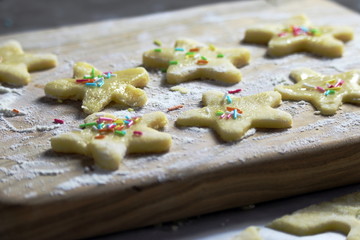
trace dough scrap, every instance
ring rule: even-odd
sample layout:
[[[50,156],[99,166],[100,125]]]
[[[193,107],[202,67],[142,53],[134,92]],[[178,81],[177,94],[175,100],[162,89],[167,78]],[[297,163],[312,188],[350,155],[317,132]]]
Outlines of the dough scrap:
[[[299,52],[308,52],[320,56],[331,58],[341,57],[343,54],[344,43],[352,40],[354,35],[353,30],[349,27],[344,27],[324,26],[316,27],[312,26],[308,18],[304,15],[300,15],[291,18],[283,24],[264,25],[247,29],[245,33],[244,42],[268,45],[267,55],[274,57],[280,57]]]
[[[241,67],[249,63],[250,53],[247,49],[241,48],[218,48],[212,45],[207,46],[201,43],[188,39],[184,39],[180,40],[177,40],[174,48],[159,48],[145,52],[143,55],[143,63],[145,67],[161,69],[167,69],[166,74],[167,82],[171,84],[179,84],[179,83],[202,78],[218,80],[227,83],[238,83],[241,79],[241,71],[236,67]]]
[[[232,240],[263,240],[259,233],[259,228],[257,227],[252,226],[247,228],[239,234],[230,239]]]
[[[356,104],[360,104],[360,70],[356,70],[339,74],[326,76],[318,73],[310,69],[303,68],[292,71],[290,75],[297,83],[293,85],[285,86],[276,86],[275,90],[281,93],[283,100],[295,100],[297,101],[304,100],[312,103],[315,108],[319,110],[322,115],[334,115],[343,102]]]
[[[66,133],[56,136],[51,139],[51,145],[53,150],[57,152],[68,153],[76,153],[85,155],[94,158],[95,165],[107,170],[117,170],[123,158],[126,153],[158,153],[168,151],[172,142],[171,136],[167,133],[160,132],[156,130],[164,127],[169,122],[163,112],[152,112],[139,117],[120,119],[111,114],[105,113],[95,113],[88,116],[85,120],[85,124],[80,126],[83,130]]]
[[[0,81],[12,85],[17,86],[21,86],[26,85],[30,82],[31,78],[29,72],[47,69],[55,67],[57,64],[57,57],[52,54],[29,54],[24,52],[19,42],[12,40],[7,42],[0,46]]]
[[[180,117],[175,121],[178,126],[189,126],[208,127],[214,129],[224,141],[233,141],[238,140],[251,128],[287,128],[292,126],[292,119],[291,114],[272,108],[278,106],[281,102],[281,95],[277,92],[273,91],[265,92],[254,95],[242,97],[235,97],[216,91],[208,91],[203,94],[202,99],[204,107],[200,109],[194,109],[181,113]]]
[[[141,67],[114,72],[107,80],[106,78],[101,81],[103,85],[99,86],[89,86],[81,82],[77,82],[77,80],[81,80],[86,77],[93,78],[100,75],[106,76],[107,74],[101,72],[88,63],[83,62],[79,62],[74,65],[74,78],[71,78],[56,80],[46,84],[44,91],[48,96],[63,100],[66,99],[79,100],[83,99],[82,106],[85,113],[89,114],[100,111],[112,101],[132,107],[141,107],[145,105],[147,101],[147,96],[145,92],[138,87],[145,87],[149,80],[149,76],[146,70]]]
[[[333,200],[329,202],[325,202],[318,204],[309,206],[309,207],[299,210],[290,215],[286,215],[271,222],[268,227],[289,233],[302,236],[307,235],[312,235],[330,231],[339,231],[347,235],[347,240],[358,240],[360,237],[360,192],[356,192]]]

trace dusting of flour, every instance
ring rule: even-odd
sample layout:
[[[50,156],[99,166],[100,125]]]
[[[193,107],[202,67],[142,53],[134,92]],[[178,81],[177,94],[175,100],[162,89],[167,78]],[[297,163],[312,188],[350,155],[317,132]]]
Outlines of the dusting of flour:
[[[32,85],[17,89],[0,86],[0,132],[2,136],[0,150],[4,154],[0,156],[0,187],[4,189],[3,193],[9,197],[21,194],[24,199],[36,198],[41,195],[56,197],[86,187],[101,187],[108,184],[117,184],[121,186],[128,184],[135,185],[145,182],[161,182],[173,178],[182,178],[189,174],[233,164],[243,164],[254,159],[260,158],[270,152],[281,155],[296,151],[320,146],[327,141],[341,140],[346,132],[348,139],[359,137],[360,127],[360,110],[355,107],[345,107],[332,117],[317,116],[312,106],[306,102],[283,102],[279,109],[289,112],[294,117],[294,128],[282,130],[259,130],[251,129],[242,140],[234,143],[224,143],[219,141],[215,133],[211,129],[194,127],[178,129],[174,126],[174,122],[183,111],[201,107],[201,93],[211,90],[225,91],[240,88],[244,90],[236,96],[244,96],[272,90],[279,84],[288,85],[294,83],[288,76],[290,70],[299,67],[308,67],[324,74],[334,74],[352,69],[359,65],[359,60],[352,58],[360,53],[360,43],[354,41],[347,44],[345,56],[340,59],[322,59],[310,57],[305,54],[297,54],[277,59],[263,58],[264,48],[253,46],[246,46],[254,56],[250,65],[241,68],[243,79],[240,83],[230,86],[210,80],[203,80],[181,83],[177,87],[188,91],[171,91],[172,86],[165,82],[164,73],[157,71],[150,71],[151,82],[144,88],[148,97],[147,105],[132,112],[125,108],[121,110],[115,106],[110,106],[105,110],[120,116],[135,116],[154,111],[162,111],[166,113],[170,124],[163,130],[173,135],[173,145],[169,153],[127,156],[117,172],[105,172],[93,166],[91,159],[73,154],[57,154],[52,151],[49,140],[52,136],[76,129],[85,116],[80,112],[79,104],[70,101],[63,104],[45,98],[42,90],[34,90]],[[164,25],[162,31],[173,33],[165,36],[160,34],[160,30],[151,32],[144,31],[132,38],[137,47],[121,52],[102,46],[93,46],[84,39],[76,53],[67,53],[54,75],[49,75],[46,71],[34,76],[34,82],[43,84],[51,80],[71,76],[72,66],[76,61],[88,61],[102,69],[114,71],[141,65],[141,53],[151,48],[154,39],[160,39],[166,44],[171,44],[176,36],[187,36],[192,27],[198,31],[191,36],[196,40],[231,47],[237,47],[244,31],[243,26],[236,29],[230,28],[227,23],[241,23],[242,18],[254,18],[261,16],[261,20],[286,19],[293,14],[281,12],[275,15],[270,10],[261,10],[261,14],[257,12],[249,12],[241,16],[233,13],[223,17],[215,12],[210,12],[201,18],[194,26],[176,25]],[[334,19],[326,16],[317,17],[317,13],[309,11],[314,22],[322,24],[333,23]],[[107,54],[92,56],[87,59],[80,58],[91,48]],[[60,32],[56,37],[58,44],[66,43],[65,34]],[[14,182],[22,182],[25,188],[20,191],[11,187]],[[60,118],[65,121],[64,125],[52,123],[52,118]],[[167,109],[180,104],[185,107],[168,113]],[[223,34],[210,34],[214,27]],[[356,33],[360,33],[360,27],[353,24]],[[338,24],[349,24],[338,17]],[[54,50],[61,56],[61,50],[58,45]],[[106,34],[106,28],[102,28],[100,34]],[[13,108],[19,109],[20,113],[14,113]],[[169,18],[166,14],[158,17]],[[273,144],[278,141],[285,144]],[[359,20],[353,19],[354,24]]]

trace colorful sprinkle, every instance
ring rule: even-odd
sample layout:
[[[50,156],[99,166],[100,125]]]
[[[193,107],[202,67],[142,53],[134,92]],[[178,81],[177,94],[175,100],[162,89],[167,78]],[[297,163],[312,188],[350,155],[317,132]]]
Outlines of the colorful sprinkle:
[[[60,124],[64,124],[64,121],[60,119],[54,119],[54,123]]]
[[[195,52],[188,52],[184,55],[191,56],[195,55]]]
[[[238,93],[242,91],[242,89],[237,89],[233,90],[228,90],[229,95],[230,94],[233,94]]]
[[[209,48],[211,51],[215,51],[216,49],[216,48],[213,44],[209,44]]]
[[[225,113],[224,112],[219,110],[216,112],[216,116],[221,116]]]
[[[240,114],[241,114],[244,112],[238,108],[230,107],[226,107],[226,110],[231,112],[235,110]]]
[[[323,94],[326,96],[328,96],[330,94],[335,94],[335,90],[328,90]]]
[[[175,47],[175,51],[185,51],[184,48],[177,47],[176,49]]]
[[[95,87],[98,85],[95,83],[88,83],[90,82],[84,84],[87,86]]]
[[[202,60],[198,60],[197,63],[199,65],[204,65],[208,64],[208,61],[206,60],[200,59]]]
[[[96,138],[94,139],[101,139],[105,138],[105,135],[98,135],[94,137]]]
[[[224,54],[219,53],[218,55],[217,53],[217,58],[224,58]]]
[[[203,56],[201,56],[202,61],[203,60],[207,60],[207,58]]]
[[[338,80],[338,82],[333,86],[335,87],[339,87],[343,85],[344,84],[344,80]]]
[[[238,113],[236,109],[234,109],[232,114],[234,119],[237,119]]]
[[[162,49],[158,48],[154,49],[154,52],[162,52]]]
[[[88,123],[80,124],[79,126],[80,128],[84,128],[90,126],[94,126],[98,124],[95,122],[90,122],[92,123]]]
[[[122,131],[116,130],[114,132],[119,135],[121,136],[125,136],[126,135],[126,131],[120,130]]]
[[[162,42],[159,40],[154,40],[153,43],[158,46],[162,46]]]
[[[178,106],[174,106],[167,109],[169,111],[173,111],[184,107],[184,105],[176,105]]]
[[[172,65],[177,65],[178,63],[178,61],[174,60],[173,61],[169,61],[169,64]]]
[[[140,131],[134,131],[133,134],[135,136],[141,136],[144,134]]]
[[[228,95],[226,95],[226,99],[228,104],[232,103],[232,100],[230,96]]]
[[[112,118],[104,117],[99,117],[98,122],[110,121],[113,122],[113,119]]]
[[[12,113],[13,112],[17,114],[21,112],[20,111],[16,109],[12,109]]]
[[[188,50],[190,51],[188,52],[199,52],[201,50],[198,48],[193,48]]]
[[[318,90],[318,91],[323,93],[324,91],[325,93],[325,89],[319,86],[316,86],[315,89]]]

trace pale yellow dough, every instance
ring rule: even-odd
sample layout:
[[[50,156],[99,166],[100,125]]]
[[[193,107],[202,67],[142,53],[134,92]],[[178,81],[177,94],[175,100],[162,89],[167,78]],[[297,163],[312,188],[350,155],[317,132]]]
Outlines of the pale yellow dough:
[[[55,67],[57,64],[57,57],[52,54],[29,54],[24,52],[19,42],[13,40],[7,42],[0,46],[0,81],[12,85],[17,86],[21,86],[25,85],[29,83],[31,79],[29,72],[47,69]]]
[[[252,226],[247,228],[239,234],[232,238],[230,239],[233,240],[263,240],[263,239],[259,234],[259,229],[256,227]]]
[[[205,107],[184,112],[182,112],[176,122],[177,126],[191,126],[208,127],[214,129],[224,141],[233,141],[238,140],[251,128],[287,128],[292,126],[292,119],[291,114],[272,108],[278,106],[281,102],[281,95],[277,92],[272,91],[260,93],[255,95],[240,97],[229,95],[233,103],[228,103],[227,99],[224,97],[224,93],[216,91],[209,91],[203,94],[202,102]],[[227,107],[237,108],[241,110],[242,114],[235,119],[231,116],[229,119],[221,118],[217,114],[218,111],[227,111]]]
[[[343,102],[356,104],[360,104],[360,70],[356,70],[340,74],[325,76],[318,73],[310,69],[305,68],[292,71],[290,75],[297,83],[293,85],[285,86],[278,86],[274,89],[282,94],[282,100],[294,100],[298,101],[303,100],[310,102],[324,115],[334,115]],[[324,95],[326,94],[312,87],[321,87],[326,90],[336,89],[332,94]],[[327,87],[327,84],[334,85],[341,80],[345,81],[339,88],[331,88]]]
[[[325,202],[315,205],[310,206],[304,209],[297,211],[291,215],[287,215],[275,220],[269,224],[269,227],[274,229],[301,236],[310,235],[331,231],[339,231],[347,235],[347,240],[360,240],[360,192],[358,192],[341,197],[329,202]]]
[[[341,57],[343,54],[344,43],[353,39],[354,32],[350,27],[338,26],[339,27],[331,26],[312,26],[310,22],[306,16],[300,15],[301,16],[296,16],[290,19],[283,24],[263,25],[247,29],[245,33],[244,42],[268,45],[267,55],[274,57],[279,57],[298,52],[309,52],[319,56],[331,58]],[[303,34],[295,36],[291,31],[291,26],[300,27],[312,28],[319,31],[318,34],[311,35]],[[279,36],[279,34],[284,34],[284,36]]]
[[[79,62],[74,65],[74,78],[67,78],[53,81],[45,85],[45,92],[48,96],[63,100],[66,99],[79,100],[83,99],[82,107],[85,113],[89,114],[100,111],[112,101],[132,107],[140,107],[145,105],[147,101],[146,92],[137,87],[145,87],[149,80],[149,76],[146,70],[141,67],[113,72],[116,76],[104,80],[104,85],[100,87],[92,87],[76,82],[77,79],[82,79],[85,75],[89,75],[93,68],[96,76],[103,73],[96,69],[91,65],[83,62]]]
[[[250,53],[247,49],[241,48],[219,48],[212,45],[208,46],[198,42],[188,39],[181,40],[177,40],[174,48],[159,48],[159,52],[152,50],[148,51],[143,54],[143,62],[144,66],[149,68],[166,69],[166,78],[168,83],[175,84],[197,79],[211,79],[228,83],[238,83],[241,79],[241,75],[240,71],[237,67],[243,66],[249,63],[250,57]],[[198,64],[198,60],[203,61],[202,57],[204,57],[208,63],[202,64]],[[178,64],[170,64],[170,61],[176,61]],[[218,54],[222,54],[224,57],[218,57]],[[189,54],[190,50],[194,54]]]
[[[163,112],[154,112],[143,115],[138,122],[128,128],[127,127],[123,129],[126,133],[123,137],[113,132],[100,133],[91,126],[87,127],[80,131],[74,131],[56,136],[51,139],[51,145],[53,150],[57,152],[82,154],[94,158],[95,165],[107,170],[117,170],[121,161],[126,153],[157,153],[169,151],[172,141],[170,135],[156,130],[164,127],[169,122]],[[114,115],[106,113],[95,113],[85,118],[85,123],[97,122],[98,116],[116,119]],[[104,133],[105,137],[102,139],[97,139],[94,137],[99,135]],[[141,137],[134,135],[134,131],[138,131],[142,133]]]

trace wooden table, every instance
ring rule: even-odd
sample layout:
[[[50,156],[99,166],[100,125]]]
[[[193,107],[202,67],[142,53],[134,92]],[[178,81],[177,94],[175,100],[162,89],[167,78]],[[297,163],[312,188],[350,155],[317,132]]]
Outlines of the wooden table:
[[[225,47],[238,47],[246,27],[259,23],[283,20],[295,14],[305,13],[317,24],[340,24],[354,27],[356,34],[355,40],[347,44],[344,58],[331,60],[318,58],[305,54],[298,54],[278,59],[264,58],[265,48],[260,46],[246,45],[252,54],[252,63],[241,69],[244,78],[241,83],[229,86],[210,81],[197,81],[181,84],[192,92],[186,95],[169,91],[170,85],[164,84],[161,73],[151,72],[151,83],[145,89],[150,101],[143,109],[137,109],[137,114],[158,110],[164,111],[175,103],[185,104],[184,110],[198,107],[202,91],[243,88],[243,96],[273,89],[276,84],[292,83],[287,74],[296,67],[310,67],[324,74],[332,74],[353,69],[359,66],[359,61],[356,57],[360,50],[358,42],[358,15],[330,2],[320,0],[303,2],[300,10],[297,1],[278,6],[262,1],[226,3],[128,19],[112,20],[76,26],[10,35],[0,37],[0,42],[10,39],[18,39],[28,52],[53,52],[59,56],[59,66],[52,70],[33,73],[31,83],[24,88],[12,90],[17,92],[0,95],[7,108],[16,108],[25,112],[25,116],[1,117],[0,125],[1,138],[0,185],[2,190],[0,196],[0,235],[2,239],[31,238],[41,239],[66,237],[71,238],[88,237],[231,208],[359,182],[360,152],[359,121],[360,111],[357,106],[345,104],[336,116],[330,117],[315,115],[312,106],[306,103],[284,102],[280,108],[290,112],[294,119],[293,128],[281,131],[267,130],[251,130],[246,138],[233,144],[221,143],[211,130],[194,128],[179,129],[174,126],[174,121],[182,110],[166,113],[171,123],[164,131],[172,134],[174,142],[170,152],[162,155],[127,156],[117,172],[106,172],[93,168],[91,159],[77,155],[57,154],[52,151],[48,140],[54,135],[68,131],[79,125],[85,116],[81,111],[79,102],[67,101],[59,103],[44,96],[43,87],[48,81],[71,76],[73,62],[86,61],[103,70],[119,70],[140,65],[142,52],[155,47],[151,44],[155,38],[170,46],[177,38],[187,37]],[[53,118],[63,118],[67,124],[60,126],[52,124]],[[120,112],[116,105],[104,109],[110,112],[127,113],[126,109]]]

